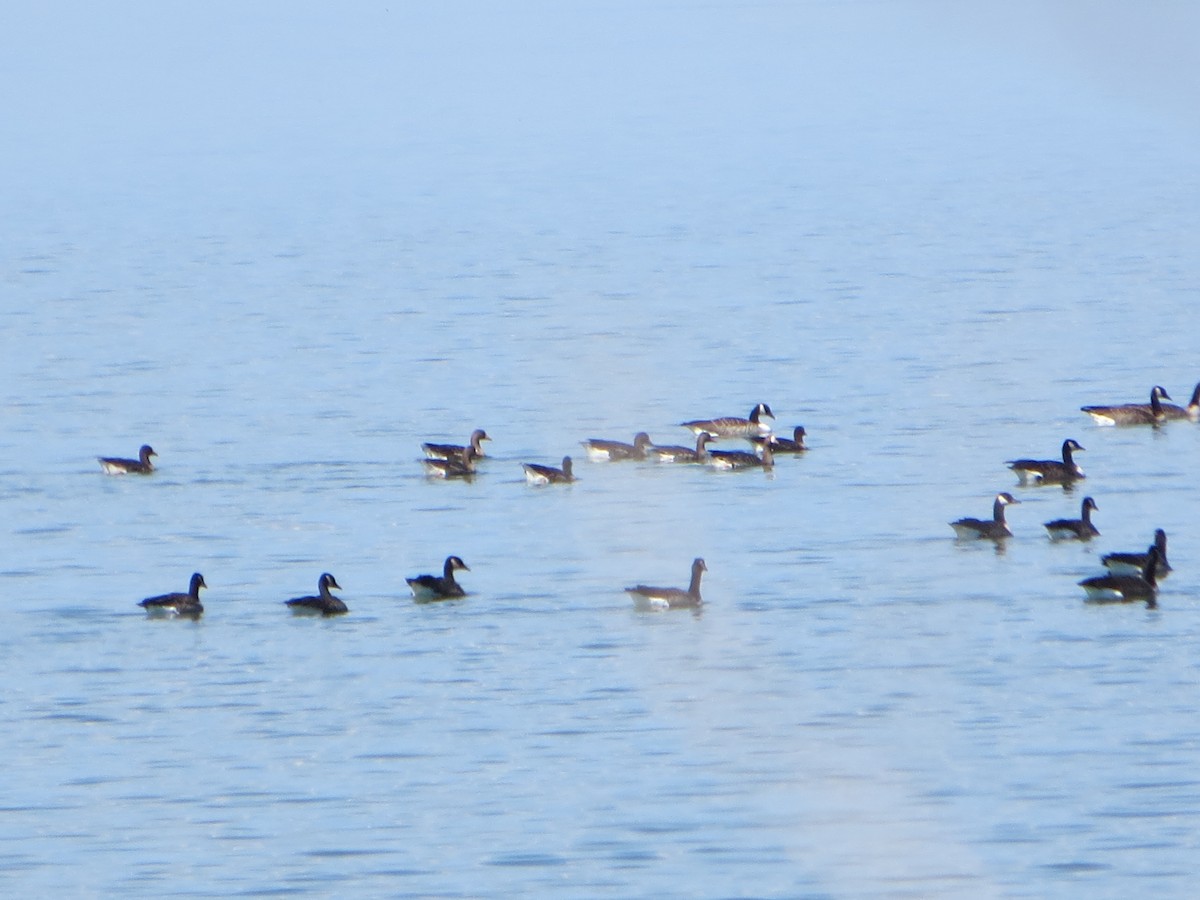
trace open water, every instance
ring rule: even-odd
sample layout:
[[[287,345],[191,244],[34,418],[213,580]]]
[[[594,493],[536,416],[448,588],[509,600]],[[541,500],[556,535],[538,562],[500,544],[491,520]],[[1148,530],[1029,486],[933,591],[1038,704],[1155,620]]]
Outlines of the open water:
[[[1091,44],[1055,46],[1072,24],[1023,6],[997,22],[919,3],[685,3],[633,4],[231,5],[18,13],[4,48],[26,91],[7,95],[6,199],[0,212],[0,674],[0,891],[9,896],[1191,897],[1200,865],[1200,585],[1196,535],[1200,428],[1098,429],[1079,406],[1146,399],[1156,383],[1185,405],[1200,372],[1196,343],[1200,190],[1194,109],[1173,94],[1187,78],[1147,83],[1089,65]],[[768,401],[783,435],[803,423],[812,450],[764,475],[645,463],[588,464],[579,441],[648,431],[657,443],[690,443],[681,420],[745,413]],[[1173,567],[1157,606],[1085,606],[1078,586],[1106,551],[1145,549],[1156,526],[1169,532]],[[1055,456],[1064,437],[1078,438],[1088,479],[1073,491],[1016,488],[1005,459]],[[478,426],[494,438],[473,482],[430,481],[419,463],[421,440],[462,441]],[[708,560],[702,612],[638,613],[621,588],[636,582],[684,585],[694,556]],[[956,544],[947,521],[989,514],[996,491],[1016,492],[1007,547]],[[416,605],[403,578],[437,570],[450,552],[467,560],[465,601]],[[193,570],[208,581],[201,621],[148,621],[136,601],[185,587]],[[314,590],[321,571],[335,573],[351,613],[333,621],[290,618],[282,601]],[[1102,536],[1089,545],[1050,544],[1040,523],[1075,513],[1091,494]],[[151,478],[105,478],[96,455],[132,455],[146,441],[160,453]],[[519,462],[556,462],[573,454],[580,479],[567,488],[527,486]]]

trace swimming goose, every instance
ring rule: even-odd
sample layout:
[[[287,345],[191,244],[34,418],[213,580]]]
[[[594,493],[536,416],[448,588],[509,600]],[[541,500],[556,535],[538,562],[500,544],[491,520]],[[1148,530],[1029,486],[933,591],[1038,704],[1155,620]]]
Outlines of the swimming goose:
[[[1084,498],[1081,505],[1081,519],[1059,519],[1044,523],[1051,540],[1075,540],[1088,541],[1101,533],[1092,523],[1090,517],[1091,511],[1099,509],[1091,496]]]
[[[441,478],[469,478],[477,472],[475,464],[476,454],[473,446],[467,446],[461,450],[458,455],[443,458],[429,457],[422,460],[427,476]]]
[[[286,605],[292,609],[293,613],[301,615],[313,615],[330,616],[348,613],[348,608],[344,602],[330,593],[330,588],[342,589],[330,573],[324,573],[319,577],[318,586],[318,596],[303,596],[286,601]]]
[[[656,587],[641,585],[625,588],[625,591],[631,595],[635,603],[657,609],[694,608],[703,605],[700,590],[702,573],[708,570],[703,558],[696,558],[692,563],[690,584],[686,591],[676,587]]]
[[[993,520],[982,520],[968,517],[950,523],[958,539],[982,539],[1001,540],[1013,536],[1005,520],[1005,506],[1020,503],[1008,492],[1003,492],[996,495],[993,506]]]
[[[433,443],[423,443],[421,446],[427,457],[440,459],[461,458],[465,450],[469,447],[473,452],[475,459],[484,458],[485,454],[481,442],[492,440],[483,429],[475,429],[470,436],[467,446],[460,445]]]
[[[1130,404],[1107,406],[1085,406],[1080,409],[1090,415],[1097,424],[1105,426],[1122,425],[1159,425],[1168,420],[1161,401],[1170,397],[1162,386],[1154,386],[1151,391],[1149,404]]]
[[[1112,573],[1130,575],[1140,574],[1144,569],[1149,557],[1149,552],[1118,552],[1105,555],[1100,562]],[[1156,577],[1165,577],[1172,570],[1167,557],[1167,539],[1164,529],[1156,529],[1154,547],[1157,551],[1156,572]]]
[[[772,450],[775,454],[785,453],[792,454],[801,453],[809,450],[804,442],[807,430],[802,426],[795,426],[792,439],[784,438],[772,435],[766,436],[754,436],[750,438],[752,443],[759,445],[769,440],[771,444]]]
[[[575,481],[572,470],[572,461],[570,456],[564,456],[561,469],[537,464],[522,463],[526,479],[531,484],[542,485],[556,483],[570,483]]]
[[[1149,608],[1156,607],[1158,550],[1156,546],[1152,545],[1148,549],[1146,563],[1139,574],[1121,574],[1111,573],[1082,580],[1078,584],[1086,590],[1088,603],[1123,602],[1145,600]]]
[[[717,437],[746,437],[769,434],[771,430],[770,426],[759,420],[764,416],[774,419],[774,415],[767,404],[759,403],[751,410],[749,418],[725,417],[708,420],[694,420],[680,424],[696,433],[707,432]]]
[[[1187,420],[1194,421],[1200,420],[1200,382],[1195,387],[1187,406],[1183,407],[1173,404],[1160,404],[1161,413],[1163,418],[1168,421]],[[1149,404],[1134,404],[1148,410],[1152,409]],[[1158,565],[1161,572],[1161,558]]]
[[[207,586],[201,573],[194,573],[191,577],[188,591],[184,593],[170,593],[144,599],[138,604],[153,616],[178,616],[198,619],[204,611],[199,598],[200,588]]]
[[[679,446],[660,445],[652,447],[649,452],[651,456],[662,462],[691,463],[702,463],[707,461],[709,455],[705,446],[713,440],[713,436],[706,432],[701,432],[697,437],[695,449]]]
[[[405,579],[412,592],[414,599],[425,601],[463,597],[467,594],[454,578],[454,572],[460,570],[469,571],[469,567],[457,556],[451,556],[446,558],[442,577],[426,574]]]
[[[105,474],[113,475],[130,474],[149,474],[155,469],[150,460],[150,456],[157,456],[156,452],[148,445],[142,445],[139,451],[139,459],[97,457],[99,462]]]
[[[1083,470],[1073,459],[1072,452],[1085,450],[1075,439],[1067,439],[1062,444],[1062,462],[1055,460],[1016,459],[1007,463],[1008,467],[1016,473],[1022,485],[1055,484],[1068,484],[1075,480],[1085,478]]]
[[[589,458],[595,461],[642,460],[646,459],[646,453],[651,444],[651,440],[648,434],[640,431],[634,438],[633,444],[610,440],[598,439],[591,439],[581,442],[586,451]]]
[[[715,468],[729,470],[736,470],[754,468],[772,469],[774,464],[773,443],[768,440],[761,444],[761,456],[753,452],[741,451],[724,451],[718,450],[708,451],[709,463]]]

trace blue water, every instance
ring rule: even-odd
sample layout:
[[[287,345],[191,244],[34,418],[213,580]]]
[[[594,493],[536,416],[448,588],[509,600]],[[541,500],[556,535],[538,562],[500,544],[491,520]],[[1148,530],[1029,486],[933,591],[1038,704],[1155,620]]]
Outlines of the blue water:
[[[10,896],[322,896],[1191,897],[1200,828],[1200,593],[1194,573],[1200,427],[1098,429],[1080,405],[1143,400],[1160,383],[1183,405],[1196,381],[1197,129],[1167,42],[1156,69],[1101,51],[1106,32],[1169,36],[1172,22],[1112,12],[1079,35],[1053,16],[945,17],[918,3],[688,3],[302,7],[77,10],[67,23],[23,10],[2,39],[11,71],[0,226],[0,496],[6,551],[0,564],[1,891]],[[690,443],[684,419],[745,414],[759,400],[772,405],[781,434],[805,424],[812,450],[765,473],[584,461],[586,437]],[[1106,551],[1143,549],[1158,526],[1170,534],[1173,566],[1157,608],[1085,606],[1078,586]],[[468,484],[428,480],[419,462],[422,440],[462,441],[478,426],[494,437],[479,476]],[[1078,438],[1088,479],[1074,491],[1017,488],[1005,459],[1054,456],[1066,436]],[[638,613],[621,588],[636,582],[684,585],[694,556],[708,560],[702,612]],[[1018,494],[1006,548],[957,544],[947,521],[986,514],[998,489]],[[416,605],[403,578],[437,570],[450,552],[466,559],[466,601]],[[195,570],[208,581],[201,621],[147,621],[137,600],[184,587]],[[335,573],[351,613],[334,621],[290,618],[282,601],[314,590],[321,571]],[[1082,495],[1096,497],[1094,544],[1050,544],[1040,523],[1077,513]],[[152,478],[105,478],[94,457],[133,454],[146,441],[160,453]],[[570,455],[580,479],[565,489],[525,485],[519,464]]]

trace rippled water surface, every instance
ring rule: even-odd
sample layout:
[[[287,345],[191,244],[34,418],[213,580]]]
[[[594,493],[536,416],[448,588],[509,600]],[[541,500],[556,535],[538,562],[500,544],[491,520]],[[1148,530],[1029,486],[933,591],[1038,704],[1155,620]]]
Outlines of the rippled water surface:
[[[260,12],[156,13],[128,34],[84,15],[48,51],[70,79],[28,51],[50,27],[31,12],[7,40],[41,104],[5,102],[22,127],[1,146],[13,174],[0,215],[0,501],[6,550],[0,562],[1,889],[10,895],[1069,897],[1192,896],[1200,851],[1200,600],[1195,539],[1200,426],[1099,429],[1080,405],[1146,399],[1156,383],[1185,405],[1196,381],[1197,185],[1193,113],[1122,92],[1075,57],[1035,41],[1054,21],[942,22],[919,4],[683,4],[469,7],[470,15],[353,5],[350,13],[293,12],[274,30]],[[781,434],[803,423],[812,449],[767,473],[586,460],[579,442],[591,436],[690,444],[683,419],[745,413],[768,401]],[[1169,532],[1173,567],[1157,606],[1086,606],[1077,585],[1109,550],[1144,550],[1157,526]],[[1088,479],[1074,490],[1017,488],[1006,459],[1056,456],[1064,437],[1078,438]],[[477,426],[494,438],[473,482],[441,482],[423,475],[420,441],[462,441]],[[637,612],[621,588],[636,582],[684,585],[694,556],[707,559],[703,611]],[[1007,547],[956,543],[947,521],[988,514],[996,491],[1014,490]],[[193,570],[208,581],[201,621],[148,621],[136,601],[185,587]],[[464,557],[463,601],[416,605],[403,579]],[[282,601],[314,590],[321,571],[335,573],[351,614],[328,620],[289,617]],[[1040,523],[1075,513],[1090,494],[1102,536],[1089,545],[1049,542]],[[160,454],[152,477],[105,478],[94,457],[132,454],[146,441]],[[563,488],[527,486],[519,462],[555,463],[573,454],[579,481]]]

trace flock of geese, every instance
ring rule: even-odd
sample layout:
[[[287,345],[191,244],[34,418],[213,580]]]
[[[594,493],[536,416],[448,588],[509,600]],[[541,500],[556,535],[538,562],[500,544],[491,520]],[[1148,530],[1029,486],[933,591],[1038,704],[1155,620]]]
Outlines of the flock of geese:
[[[1172,571],[1167,556],[1167,538],[1164,529],[1155,530],[1154,541],[1145,552],[1110,553],[1101,558],[1107,572],[1078,582],[1091,602],[1116,602],[1145,601],[1148,607],[1156,606],[1157,579]],[[1131,403],[1115,405],[1080,407],[1100,426],[1161,426],[1172,421],[1200,421],[1200,384],[1196,384],[1189,405],[1184,407],[1162,402],[1171,398],[1161,386],[1153,386],[1148,403]],[[1068,488],[1086,477],[1072,455],[1085,449],[1074,438],[1063,441],[1060,460],[1017,459],[1007,463],[1022,485],[1058,485]],[[1005,516],[1006,507],[1020,502],[1011,493],[1001,492],[994,498],[992,519],[963,518],[950,523],[959,540],[989,540],[1001,542],[1013,535]],[[1099,508],[1093,497],[1085,496],[1081,505],[1080,517],[1076,519],[1057,519],[1043,524],[1052,541],[1070,540],[1089,541],[1100,534],[1090,515]]]
[[[596,461],[653,460],[667,463],[708,465],[725,470],[772,469],[775,453],[796,454],[806,452],[804,427],[796,426],[790,439],[775,436],[766,420],[775,418],[768,404],[758,403],[746,418],[725,417],[681,423],[696,435],[695,447],[655,445],[646,432],[637,433],[632,443],[595,438],[582,442],[589,459]],[[428,442],[421,445],[425,455],[422,462],[429,477],[470,479],[476,474],[478,462],[486,457],[482,443],[491,440],[484,429],[475,429],[465,445]],[[639,584],[625,589],[639,606],[658,609],[695,608],[701,605],[700,581],[707,567],[703,558],[694,559],[688,589]],[[460,557],[453,554],[445,559],[441,576],[426,574],[405,579],[415,600],[424,602],[459,598],[467,596],[454,573],[470,569]],[[150,615],[198,619],[204,612],[199,591],[207,586],[201,573],[193,573],[187,592],[174,592],[147,598],[139,603]],[[288,609],[299,615],[335,616],[349,612],[345,603],[330,592],[342,589],[331,573],[320,574],[316,594],[286,600]],[[103,472],[110,475],[150,475],[155,469],[152,458],[158,455],[150,445],[142,445],[137,458],[98,457]],[[570,455],[563,458],[561,468],[535,463],[521,463],[527,481],[534,485],[565,484],[575,481]],[[750,442],[751,450],[708,450],[709,442],[741,437]]]
[[[776,453],[798,454],[806,451],[804,427],[796,426],[791,439],[775,436],[766,420],[776,418],[767,403],[758,403],[746,418],[728,417],[688,421],[680,424],[695,434],[695,446],[656,445],[645,431],[635,435],[632,443],[605,439],[591,439],[581,442],[589,459],[597,461],[646,460],[680,464],[706,465],[725,470],[772,469]],[[1170,572],[1165,531],[1156,529],[1154,543],[1143,553],[1110,553],[1102,558],[1106,573],[1079,582],[1093,602],[1145,601],[1149,607],[1156,604],[1157,580]],[[1098,424],[1108,426],[1146,425],[1157,427],[1174,420],[1200,421],[1200,387],[1198,383],[1187,408],[1164,402],[1172,398],[1158,385],[1151,390],[1149,402],[1080,408]],[[478,464],[486,455],[482,443],[491,440],[484,429],[475,429],[465,445],[423,442],[425,472],[431,477],[471,479],[476,474]],[[1073,456],[1084,449],[1073,437],[1062,442],[1061,459],[1016,459],[1007,464],[1024,486],[1057,485],[1069,488],[1086,477]],[[708,566],[701,557],[692,562],[690,582],[686,589],[639,584],[625,589],[639,606],[657,609],[695,608],[702,605],[701,579]],[[470,569],[461,558],[453,554],[445,559],[441,576],[426,574],[405,579],[416,601],[433,601],[465,597],[466,593],[454,575]],[[1014,535],[1006,522],[1005,507],[1020,502],[1008,491],[995,495],[992,519],[963,518],[950,523],[959,540],[987,540],[1001,542]],[[139,603],[150,615],[199,618],[204,611],[198,592],[207,586],[201,573],[194,573],[187,591],[149,597]],[[297,614],[331,616],[347,613],[347,604],[330,592],[341,587],[331,573],[320,574],[316,594],[286,600],[286,606]],[[1090,540],[1100,534],[1090,515],[1099,508],[1091,496],[1083,498],[1079,519],[1059,519],[1044,523],[1051,540]],[[567,484],[576,480],[569,454],[559,467],[530,462],[521,464],[527,481],[534,485]],[[153,447],[142,445],[137,459],[99,457],[100,468],[109,475],[153,473]],[[748,450],[709,450],[708,444],[724,439],[743,439],[751,443]]]

